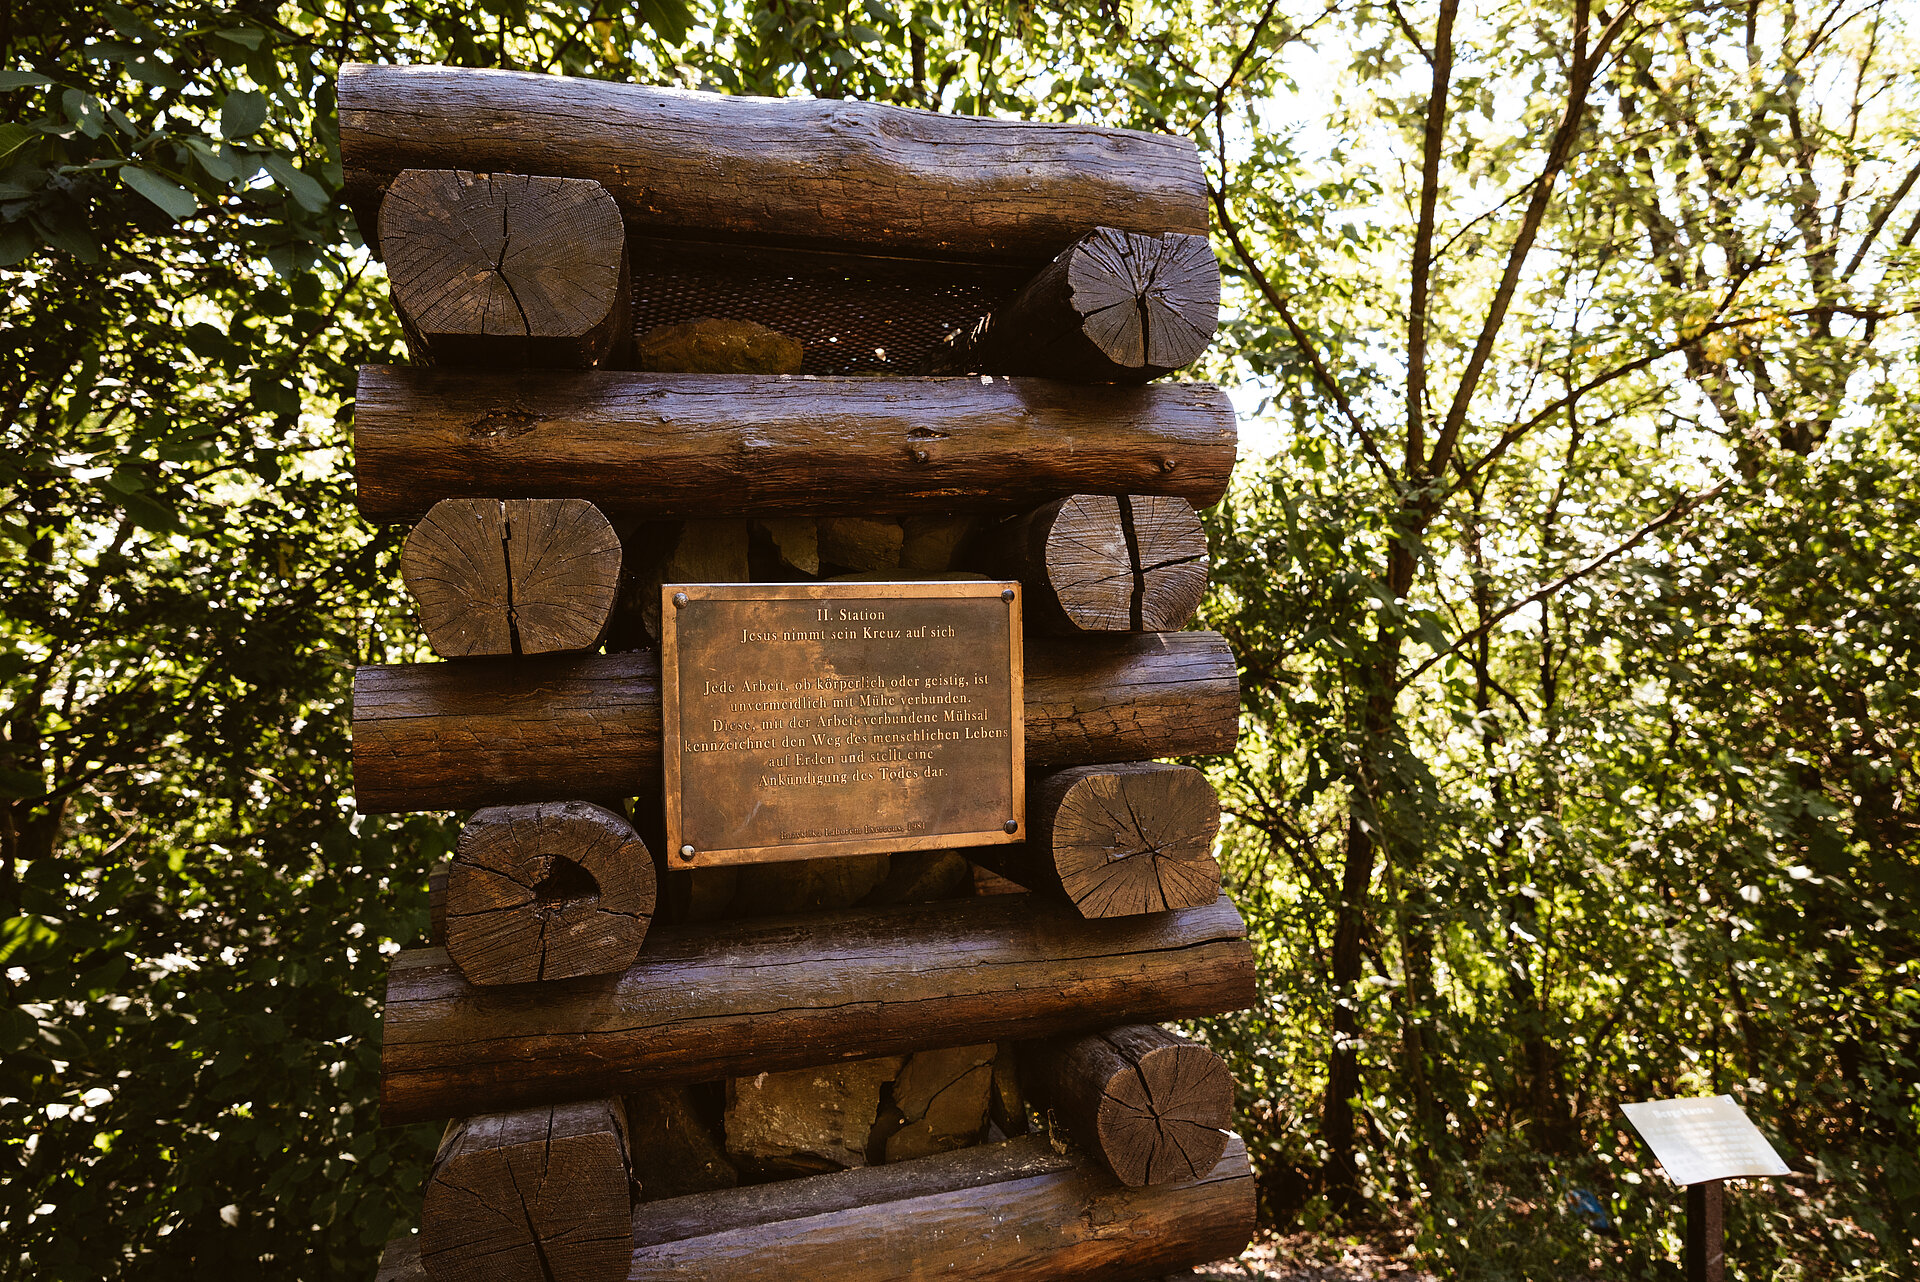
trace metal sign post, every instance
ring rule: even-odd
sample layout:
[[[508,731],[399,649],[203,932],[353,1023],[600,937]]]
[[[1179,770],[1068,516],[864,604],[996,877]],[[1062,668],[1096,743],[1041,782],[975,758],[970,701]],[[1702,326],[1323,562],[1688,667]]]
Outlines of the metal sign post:
[[[1622,1104],[1623,1113],[1652,1151],[1670,1180],[1687,1188],[1685,1250],[1685,1276],[1689,1282],[1724,1282],[1723,1220],[1725,1178],[1790,1175],[1789,1168],[1730,1095]]]

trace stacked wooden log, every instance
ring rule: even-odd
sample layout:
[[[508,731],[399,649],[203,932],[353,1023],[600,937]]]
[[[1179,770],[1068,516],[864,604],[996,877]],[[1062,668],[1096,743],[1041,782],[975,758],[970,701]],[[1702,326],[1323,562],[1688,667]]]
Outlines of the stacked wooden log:
[[[383,1279],[1149,1278],[1237,1253],[1253,1230],[1253,1177],[1231,1125],[1234,1086],[1219,1056],[1157,1023],[1226,1013],[1254,1000],[1253,958],[1213,857],[1219,802],[1201,771],[1163,759],[1230,752],[1237,736],[1237,672],[1220,637],[1187,629],[1207,583],[1207,541],[1195,511],[1223,495],[1237,444],[1232,409],[1212,385],[1150,382],[1197,359],[1214,331],[1219,291],[1196,152],[1186,140],[1095,127],[978,120],[862,104],[743,99],[551,77],[440,68],[347,67],[340,81],[341,142],[350,200],[387,268],[413,366],[362,370],[355,423],[359,504],[371,521],[415,521],[400,568],[439,663],[364,667],[355,678],[353,767],[362,811],[470,810],[451,861],[435,872],[429,941],[393,958],[386,1000],[381,1112],[388,1123],[449,1119],[414,1235],[389,1244]],[[1025,826],[1016,844],[670,869],[663,856],[662,585],[949,577],[1016,579],[1024,593]],[[892,306],[823,338],[782,332],[777,281],[794,275],[891,284]],[[700,297],[674,313],[668,275]],[[954,317],[935,304],[957,295],[984,305]]]

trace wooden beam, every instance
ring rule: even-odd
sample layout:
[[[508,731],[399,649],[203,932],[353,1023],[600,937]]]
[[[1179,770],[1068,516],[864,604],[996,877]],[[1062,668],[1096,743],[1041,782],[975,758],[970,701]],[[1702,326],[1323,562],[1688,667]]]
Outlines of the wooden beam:
[[[962,550],[957,565],[996,578],[1017,579],[1028,588],[1024,616],[1029,630],[1063,635],[1107,631],[1179,631],[1191,620],[1205,593],[1210,565],[1206,533],[1189,502],[1170,496],[1078,494],[979,530]]]
[[[482,808],[469,819],[459,837],[446,886],[445,947],[464,975],[475,984],[514,984],[620,972],[633,964],[656,908],[656,872],[650,851],[622,816],[586,801]]]
[[[444,498],[584,498],[616,516],[707,519],[793,515],[871,515],[1029,508],[1076,493],[1172,495],[1204,508],[1222,497],[1235,461],[1237,431],[1231,402],[1212,384],[1082,387],[1037,380],[625,373],[596,370],[501,372],[370,366],[360,370],[354,429],[359,508],[370,521],[413,520]]]
[[[657,655],[644,652],[362,667],[355,673],[352,747],[356,804],[363,813],[452,809],[579,798],[613,802],[661,787],[661,714]],[[1217,633],[1181,632],[1027,641],[1024,660],[1025,736],[1029,767],[1049,767],[1231,752],[1238,731],[1238,679],[1232,655]]]
[[[1019,844],[968,849],[966,857],[1031,890],[1043,891],[1088,918],[1134,915],[1209,903],[1220,893],[1221,873],[1211,851],[1220,826],[1218,795],[1199,769],[1170,763],[1140,762],[1071,768],[1034,781],[1028,789],[1029,840]]]
[[[1140,383],[1185,367],[1203,354],[1217,328],[1220,292],[1219,266],[1205,234],[1147,235],[1102,227],[1067,249],[1002,307],[952,335],[932,356],[923,372],[937,374],[983,373],[1038,376],[1085,383]]]
[[[516,72],[345,64],[338,82],[341,151],[349,200],[362,210],[401,169],[446,168],[551,175],[600,181],[636,232],[714,240],[739,240],[928,257],[1041,264],[1096,227],[1205,234],[1208,224],[1206,186],[1196,147],[1188,138],[1075,123],[1045,124],[966,117],[854,101],[756,98]]]
[[[612,1093],[643,1085],[703,1081],[992,1040],[1033,1038],[1139,1020],[1188,1018],[1240,1009],[1254,1001],[1253,961],[1239,914],[1224,897],[1209,906],[1150,916],[1091,922],[1023,896],[995,896],[922,905],[654,929],[626,973],[525,988],[480,988],[468,982],[440,948],[398,953],[389,971],[382,1056],[382,1121],[389,1124]]]
[[[435,1282],[619,1282],[630,1259],[632,1195],[624,1110],[618,1099],[599,1099],[468,1118],[451,1123],[443,1137],[424,1196],[417,1253],[425,1274]]]
[[[853,1282],[901,1282],[932,1277],[972,1282],[1147,1282],[1190,1267],[1238,1257],[1256,1230],[1256,1187],[1243,1142],[1232,1138],[1216,1165],[1199,1179],[1139,1189],[1124,1188],[1088,1159],[1054,1152],[1036,1136],[898,1163],[678,1198],[636,1207],[628,1282],[775,1282],[827,1278]],[[377,1282],[424,1282],[414,1260],[414,1239],[402,1237],[388,1243]]]
[[[392,298],[415,362],[443,366],[543,366],[584,368],[616,361],[629,343],[631,286],[624,230],[617,206],[597,182],[506,173],[480,174],[450,169],[410,169],[396,176],[379,207],[379,248],[386,261]]]
[[[437,655],[448,658],[559,653],[594,648],[605,634],[620,590],[622,546],[611,524],[592,504],[580,499],[503,500],[474,498],[442,500],[411,530],[402,551],[402,579],[418,605],[420,623]]]
[[[1235,1086],[1224,1062],[1214,1051],[1153,1025],[1126,1025],[1079,1037],[1048,1040],[1022,1048],[1020,1064],[1025,1088],[1051,1121],[1058,1123],[1070,1139],[1131,1188],[1197,1178],[1214,1167],[1228,1145]]]

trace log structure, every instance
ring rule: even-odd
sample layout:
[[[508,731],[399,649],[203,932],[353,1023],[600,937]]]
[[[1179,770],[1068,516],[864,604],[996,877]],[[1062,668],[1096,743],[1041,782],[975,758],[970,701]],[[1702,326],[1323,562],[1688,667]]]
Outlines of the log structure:
[[[396,1123],[621,1091],[630,1086],[703,1081],[936,1047],[1035,1037],[1118,1022],[1198,1017],[1242,1008],[1253,1000],[1253,964],[1240,917],[1228,901],[1161,914],[1090,922],[1017,895],[910,906],[654,929],[628,972],[529,988],[472,986],[439,948],[402,951],[390,967],[383,1048],[382,1119]]]
[[[445,947],[456,965],[473,984],[511,984],[620,972],[632,964],[651,921],[656,899],[656,871],[650,852],[625,819],[607,809],[584,801],[486,808],[475,813],[463,828],[449,872],[446,893]]]
[[[799,244],[863,253],[1042,264],[1098,226],[1145,232],[1207,232],[1206,184],[1195,144],[1186,138],[1081,124],[1037,124],[950,115],[853,101],[753,98],[504,71],[346,64],[338,77],[340,140],[348,199],[362,210],[405,168],[455,168],[592,179],[604,185],[634,229],[699,240]]]
[[[617,206],[597,181],[517,174],[480,174],[448,169],[412,170],[397,174],[380,205],[378,245],[386,261],[393,300],[415,361],[442,366],[522,366],[592,367],[619,358],[630,339],[630,282],[624,229]]]
[[[1141,1188],[1121,1187],[1091,1159],[1058,1152],[1031,1136],[905,1162],[654,1202],[635,1208],[628,1282],[790,1282],[794,1279],[843,1278],[855,1282],[902,1282],[934,1276],[973,1282],[1148,1282],[1196,1263],[1234,1256],[1252,1239],[1257,1193],[1243,1142],[1230,1138],[1218,1162],[1200,1178]],[[414,1238],[390,1241],[376,1282],[424,1282]]]
[[[1222,1015],[1255,999],[1254,958],[1212,855],[1219,801],[1200,771],[1162,758],[1230,752],[1239,732],[1237,664],[1219,635],[1185,631],[1207,586],[1208,548],[1197,512],[1225,494],[1238,446],[1232,405],[1217,386],[1153,381],[1200,358],[1217,327],[1220,287],[1198,154],[1190,140],[1095,126],[972,119],[865,103],[758,99],[507,72],[347,65],[338,84],[344,187],[388,277],[413,364],[361,370],[354,423],[358,504],[369,521],[415,521],[399,565],[438,663],[365,666],[355,676],[353,769],[360,811],[470,810],[451,859],[430,874],[428,944],[391,959],[382,1038],[382,1121],[451,1119],[424,1194],[419,1236],[388,1245],[383,1282],[816,1279],[1150,1279],[1236,1253],[1253,1230],[1254,1179],[1230,1124],[1233,1085],[1218,1056],[1148,1022]],[[684,584],[993,579],[985,601],[1025,617],[1008,648],[864,608],[678,640],[682,689],[740,701],[701,707],[699,749],[744,754],[739,789],[663,769],[661,613]],[[764,862],[678,872],[666,860],[668,807],[760,806],[790,788]],[[986,831],[1021,843],[969,851],[947,798],[1007,785]],[[1021,752],[934,754],[945,741],[993,738]],[[927,596],[925,587],[824,591],[825,600]],[[814,647],[789,669],[754,658],[773,644]],[[909,833],[862,842],[834,858],[818,836]]]
[[[1027,889],[1049,892],[1089,919],[1184,909],[1212,902],[1220,893],[1221,873],[1211,851],[1221,821],[1217,795],[1200,770],[1175,764],[1146,762],[1070,768],[1034,781],[1028,792],[1029,839],[1021,844],[970,849],[969,857]]]
[[[1186,500],[1173,496],[1077,494],[981,530],[961,552],[957,564],[995,578],[1018,579],[1028,586],[1026,621],[1031,629],[1059,634],[1102,631],[1178,631],[1191,619],[1205,592],[1209,568],[1208,545],[1199,518]]]
[[[442,1141],[426,1188],[418,1247],[419,1261],[433,1282],[619,1282],[630,1251],[632,1196],[624,1110],[618,1100],[600,1099],[469,1118],[451,1123]]]
[[[1219,266],[1205,234],[1151,235],[1100,227],[1058,256],[1006,305],[952,336],[934,355],[926,372],[938,374],[979,373],[1033,375],[1090,383],[1138,383],[1185,367],[1204,353],[1217,327],[1220,292]]]
[[[1228,1144],[1235,1086],[1223,1061],[1213,1051],[1153,1025],[1127,1025],[1076,1038],[1053,1039],[1023,1048],[1021,1067],[1025,1088],[1069,1138],[1131,1188],[1194,1179],[1215,1166]]]
[[[356,805],[365,813],[466,807],[578,798],[615,801],[654,787],[659,776],[661,732],[658,660],[651,651],[529,660],[473,660],[460,663],[369,666],[357,670],[354,689],[353,748]],[[1216,633],[1171,633],[1029,642],[1025,655],[1025,734],[1029,765],[1056,766],[1230,752],[1237,735],[1238,679],[1231,654]]]
[[[1238,441],[1231,404],[1222,390],[1204,383],[1080,388],[1040,380],[844,378],[567,371],[490,372],[367,365],[359,376],[354,429],[358,506],[369,521],[414,520],[443,497],[587,498],[611,514],[650,518],[873,514],[1030,507],[1078,492],[1173,495],[1205,508],[1223,496]]]
[[[594,648],[606,631],[620,588],[622,546],[609,521],[590,503],[581,499],[513,500],[451,499],[438,502],[408,536],[402,552],[402,578],[418,606],[421,625],[436,653],[445,658],[556,653]]]

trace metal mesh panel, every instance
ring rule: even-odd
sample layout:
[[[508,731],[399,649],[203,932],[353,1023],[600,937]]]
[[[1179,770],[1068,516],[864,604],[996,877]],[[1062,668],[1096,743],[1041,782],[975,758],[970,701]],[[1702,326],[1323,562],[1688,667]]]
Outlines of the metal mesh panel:
[[[805,350],[803,369],[806,374],[914,373],[942,338],[1012,297],[1030,273],[1028,269],[854,257],[803,252],[685,244],[635,239],[628,246],[632,261],[634,333],[639,337],[655,327],[707,317],[758,322],[801,341]]]

